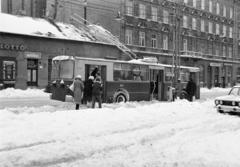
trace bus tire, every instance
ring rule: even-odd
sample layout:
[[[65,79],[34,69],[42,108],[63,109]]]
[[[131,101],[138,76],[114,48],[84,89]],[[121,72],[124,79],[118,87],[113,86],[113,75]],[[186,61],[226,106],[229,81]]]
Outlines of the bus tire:
[[[119,103],[120,102],[125,102],[129,101],[129,93],[124,89],[120,90],[119,90],[115,92],[113,98],[113,102]]]
[[[125,102],[127,101],[126,96],[123,94],[118,94],[116,97],[115,101],[116,103]]]

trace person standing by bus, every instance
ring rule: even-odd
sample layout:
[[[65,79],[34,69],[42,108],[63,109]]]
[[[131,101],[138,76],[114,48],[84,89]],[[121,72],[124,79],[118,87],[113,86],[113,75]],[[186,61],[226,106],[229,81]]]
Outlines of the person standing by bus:
[[[93,76],[89,76],[88,80],[85,82],[84,91],[84,101],[87,105],[88,107],[90,103],[91,103],[92,99],[92,90],[94,77]]]
[[[188,99],[191,103],[193,100],[193,96],[195,95],[196,91],[196,85],[192,78],[190,78],[188,82],[186,87],[186,91],[188,94]]]
[[[91,76],[95,77],[93,78],[95,79],[96,78],[99,71],[98,66],[95,66],[95,69],[91,72]]]
[[[74,101],[76,105],[76,108],[74,109],[78,110],[82,100],[83,95],[84,85],[81,78],[81,75],[77,75],[75,78],[74,83],[73,81],[73,85]]]
[[[101,80],[100,78],[96,78],[93,84],[92,93],[92,108],[95,108],[95,102],[98,101],[99,107],[100,108],[102,108],[102,101],[101,97],[102,93],[102,87]]]

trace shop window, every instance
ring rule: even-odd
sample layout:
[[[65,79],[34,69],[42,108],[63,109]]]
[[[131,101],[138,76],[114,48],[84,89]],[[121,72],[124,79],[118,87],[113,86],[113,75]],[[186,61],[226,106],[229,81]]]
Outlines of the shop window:
[[[3,80],[15,80],[16,65],[14,61],[3,61]]]
[[[133,81],[147,81],[149,77],[148,76],[148,68],[145,66],[140,65],[122,64],[117,63],[115,64],[114,65],[114,81],[128,80]]]

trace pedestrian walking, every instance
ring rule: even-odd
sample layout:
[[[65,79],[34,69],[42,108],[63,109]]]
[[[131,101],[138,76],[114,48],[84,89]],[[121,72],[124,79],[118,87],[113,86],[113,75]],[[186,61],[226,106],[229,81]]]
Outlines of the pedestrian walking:
[[[91,103],[92,99],[92,90],[94,77],[93,76],[89,76],[88,80],[86,82],[85,80],[84,93],[84,98],[83,98],[85,103],[86,103],[88,107]]]
[[[95,102],[97,101],[99,105],[99,108],[102,108],[102,101],[101,97],[102,93],[102,87],[101,80],[100,78],[96,78],[93,84],[92,93],[92,108],[95,108]]]
[[[76,110],[78,110],[82,100],[83,95],[84,85],[82,81],[81,75],[77,75],[75,78],[74,82],[73,83],[73,87],[74,101],[76,105]]]
[[[193,100],[193,96],[195,96],[196,90],[196,85],[194,81],[193,81],[191,77],[188,82],[186,87],[186,91],[188,94],[188,99],[191,103]]]

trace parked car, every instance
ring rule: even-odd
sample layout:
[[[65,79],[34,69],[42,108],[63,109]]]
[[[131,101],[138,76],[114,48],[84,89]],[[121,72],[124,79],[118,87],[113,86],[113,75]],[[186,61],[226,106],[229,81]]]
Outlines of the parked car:
[[[215,104],[218,112],[222,113],[229,112],[239,112],[240,114],[240,85],[238,86],[234,86],[230,91],[228,94],[229,95],[217,97],[215,100]]]

